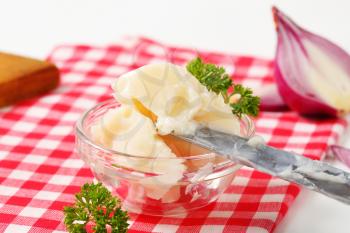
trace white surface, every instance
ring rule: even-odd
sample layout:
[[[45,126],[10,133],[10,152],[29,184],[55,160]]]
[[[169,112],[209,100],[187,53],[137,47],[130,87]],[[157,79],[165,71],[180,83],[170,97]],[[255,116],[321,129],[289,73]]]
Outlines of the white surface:
[[[327,37],[350,51],[350,0],[330,0],[308,1],[304,0],[284,1],[259,0],[223,1],[187,1],[183,0],[171,1],[152,0],[144,1],[126,0],[122,1],[60,0],[55,1],[41,0],[21,1],[17,0],[7,1],[0,0],[0,50],[9,51],[40,58],[44,58],[55,45],[62,43],[85,43],[100,44],[111,43],[122,35],[146,35],[162,41],[168,43],[240,54],[247,54],[273,58],[275,43],[275,35],[270,8],[274,3],[291,16],[301,25]],[[331,232],[344,233],[350,232],[350,207],[308,191],[303,191],[283,221],[276,230],[277,233],[300,233],[304,232],[325,233]],[[349,139],[346,144],[350,146]]]

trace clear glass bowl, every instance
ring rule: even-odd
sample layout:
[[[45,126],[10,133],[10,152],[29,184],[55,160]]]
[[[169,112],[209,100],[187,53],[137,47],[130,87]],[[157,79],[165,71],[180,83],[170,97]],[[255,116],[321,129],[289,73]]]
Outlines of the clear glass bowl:
[[[241,165],[225,159],[221,156],[211,153],[204,153],[185,157],[167,158],[163,158],[163,162],[171,164],[180,163],[185,164],[186,168],[181,179],[171,185],[163,183],[158,177],[166,174],[156,174],[140,170],[129,164],[142,163],[150,163],[159,162],[160,158],[136,156],[127,154],[112,150],[96,143],[92,139],[90,129],[109,109],[118,107],[120,105],[114,100],[108,100],[88,110],[78,121],[76,127],[76,151],[81,158],[89,165],[93,173],[98,180],[108,187],[121,199],[124,208],[130,212],[161,216],[182,214],[187,212],[207,205],[217,200],[220,194],[222,194],[231,183],[237,170],[241,167]],[[254,125],[251,119],[245,116],[241,119],[241,136],[250,137],[254,135]],[[157,178],[152,180],[152,184],[145,182],[145,178]],[[161,194],[161,197],[156,195]]]

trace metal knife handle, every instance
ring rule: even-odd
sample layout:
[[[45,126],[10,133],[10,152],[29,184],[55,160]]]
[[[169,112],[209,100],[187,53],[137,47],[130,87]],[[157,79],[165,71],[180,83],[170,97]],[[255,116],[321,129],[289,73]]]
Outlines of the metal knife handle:
[[[178,136],[182,139],[203,147],[226,157],[229,159],[251,167],[258,170],[300,185],[323,194],[347,204],[350,204],[350,174],[342,170],[320,161],[312,160],[298,154],[281,150],[262,144],[256,146],[252,146],[247,143],[247,139],[238,136],[219,132],[206,128],[202,128],[196,131],[195,135],[190,135]]]
[[[277,156],[281,156],[295,160],[289,165],[285,164],[285,170],[276,171],[275,175],[281,178],[300,185],[328,196],[350,205],[350,174],[338,168],[332,166],[324,162],[309,159],[294,153],[282,151],[268,146],[260,146],[256,149],[262,154],[274,154]],[[257,169],[262,168],[262,166],[258,166]],[[273,175],[275,173],[269,173]]]

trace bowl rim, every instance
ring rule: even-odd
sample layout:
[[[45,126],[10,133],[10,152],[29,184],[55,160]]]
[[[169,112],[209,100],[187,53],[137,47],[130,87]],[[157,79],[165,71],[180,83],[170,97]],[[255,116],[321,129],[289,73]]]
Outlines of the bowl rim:
[[[144,159],[163,159],[167,160],[172,159],[194,160],[198,160],[213,157],[213,159],[216,155],[215,152],[189,156],[179,157],[161,157],[153,156],[135,155],[129,154],[108,148],[100,144],[94,142],[94,141],[87,133],[84,129],[83,124],[86,119],[89,115],[97,110],[101,107],[105,105],[119,104],[115,99],[111,98],[95,105],[86,111],[80,116],[75,125],[75,130],[76,136],[78,136],[80,140],[82,140],[94,148],[108,154],[116,154],[119,156],[123,156],[131,158]],[[255,133],[255,126],[253,120],[247,115],[243,114],[240,120],[242,126],[242,122],[245,123],[244,127],[246,127],[248,133],[244,137],[252,137]]]

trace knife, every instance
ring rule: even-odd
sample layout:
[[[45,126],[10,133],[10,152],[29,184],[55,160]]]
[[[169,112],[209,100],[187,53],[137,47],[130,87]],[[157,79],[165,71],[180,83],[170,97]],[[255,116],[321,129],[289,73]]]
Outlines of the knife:
[[[210,128],[202,127],[195,131],[194,135],[174,135],[177,137],[221,155],[231,160],[269,174],[300,185],[328,196],[344,203],[350,205],[350,174],[342,170],[332,166],[324,162],[309,159],[305,157],[292,152],[283,151],[261,143],[254,145],[250,144],[248,139],[235,135],[228,134],[209,129]]]

